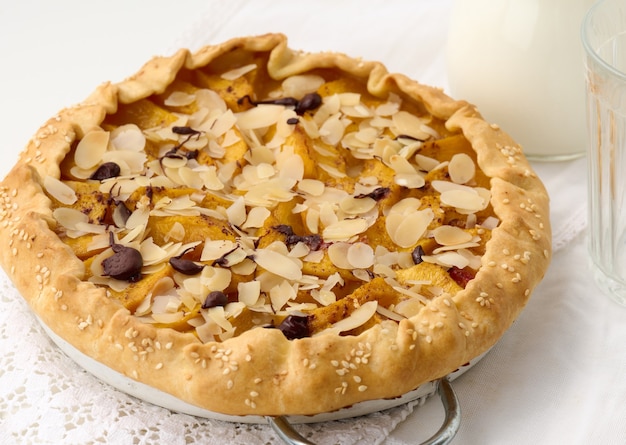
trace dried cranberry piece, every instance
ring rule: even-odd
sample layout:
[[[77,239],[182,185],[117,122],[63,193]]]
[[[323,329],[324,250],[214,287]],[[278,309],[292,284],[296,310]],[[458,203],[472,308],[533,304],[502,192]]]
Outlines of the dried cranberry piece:
[[[308,337],[310,337],[311,333],[309,327],[309,316],[288,315],[277,327],[283,334],[286,338],[290,340]]]
[[[223,292],[219,291],[211,291],[207,296],[204,303],[202,305],[202,309],[208,309],[214,307],[220,306],[224,306],[228,303],[228,299],[227,295]]]
[[[451,278],[461,287],[465,288],[469,281],[471,281],[475,276],[474,272],[466,268],[461,269],[453,265],[448,271]]]
[[[109,276],[116,279],[132,282],[140,281],[141,276],[141,270],[143,266],[143,260],[140,252],[133,248],[114,243],[113,238],[113,233],[110,231],[111,247],[115,253],[102,261],[105,276]]]
[[[121,169],[119,165],[113,162],[106,162],[101,165],[98,168],[90,177],[90,179],[102,181],[103,180],[119,176],[121,172]]]

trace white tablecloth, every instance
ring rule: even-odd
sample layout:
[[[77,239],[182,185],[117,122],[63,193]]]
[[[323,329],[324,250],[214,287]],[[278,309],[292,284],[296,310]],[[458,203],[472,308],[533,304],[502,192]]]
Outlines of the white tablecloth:
[[[248,0],[133,1],[15,1],[0,5],[0,157],[0,173],[3,177],[32,133],[60,108],[80,101],[101,81],[123,79],[154,54],[169,54],[178,46],[196,47],[240,35],[277,31],[287,33],[292,47],[311,51],[335,50],[384,62],[391,71],[400,71],[425,83],[446,87],[445,46],[451,0],[300,1]],[[601,294],[590,279],[584,236],[586,200],[585,158],[570,162],[534,165],[551,193],[555,256],[552,265],[524,312],[491,352],[471,370],[453,383],[462,408],[461,428],[454,442],[461,444],[624,444],[626,439],[626,311]],[[51,343],[6,278],[0,272],[0,443],[133,443],[280,444],[268,426],[241,425],[196,418],[152,406],[106,386],[77,366]],[[422,407],[408,405],[363,418],[297,428],[319,444],[416,444],[436,431],[444,415],[437,399],[429,399]]]

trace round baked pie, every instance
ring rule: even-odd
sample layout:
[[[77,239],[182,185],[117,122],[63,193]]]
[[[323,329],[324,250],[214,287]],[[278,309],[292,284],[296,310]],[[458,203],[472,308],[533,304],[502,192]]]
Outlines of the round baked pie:
[[[514,321],[547,268],[551,256],[548,195],[517,144],[496,125],[485,122],[474,106],[398,74],[389,74],[382,65],[334,53],[312,54],[289,50],[285,36],[274,34],[232,40],[191,53],[185,50],[149,61],[137,74],[118,84],[103,83],[85,102],[62,111],[39,129],[1,185],[1,261],[5,270],[44,325],[79,351],[121,374],[165,392],[192,405],[227,415],[306,415],[334,411],[361,401],[396,397],[447,374],[488,350]]]

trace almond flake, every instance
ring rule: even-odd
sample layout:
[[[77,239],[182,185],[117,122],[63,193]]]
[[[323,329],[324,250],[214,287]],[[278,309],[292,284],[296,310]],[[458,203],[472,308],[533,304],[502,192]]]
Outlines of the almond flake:
[[[352,266],[352,268],[361,269],[370,268],[373,264],[375,259],[374,254],[372,247],[365,243],[361,242],[357,242],[350,246],[347,253],[347,260]]]
[[[315,179],[303,179],[298,182],[298,190],[304,193],[314,196],[320,196],[324,193],[325,185],[323,182]]]
[[[353,267],[348,259],[348,252],[352,244],[345,242],[337,242],[332,244],[328,247],[327,251],[329,259],[333,265],[335,265],[337,268],[350,270]]]
[[[263,207],[253,207],[249,212],[245,222],[242,226],[243,229],[252,228],[258,228],[263,227],[265,220],[272,214],[267,208]]]
[[[246,211],[244,199],[243,197],[238,197],[232,205],[230,205],[226,211],[227,216],[230,223],[236,226],[241,226],[246,220]]]
[[[460,190],[449,190],[441,193],[440,199],[442,204],[471,212],[480,211],[485,207],[485,200],[474,191]]]
[[[210,291],[215,291],[213,290],[221,291],[227,288],[230,284],[232,275],[229,269],[219,267],[205,266],[202,270],[200,280],[203,286]]]
[[[302,157],[296,154],[292,154],[287,156],[278,156],[276,160],[276,168],[279,172],[279,177],[286,178],[290,178],[296,181],[302,180],[304,175],[304,163]]]
[[[203,251],[201,255],[201,261],[210,261],[215,260],[223,256],[236,248],[237,244],[229,240],[215,240],[207,239],[204,244]]]
[[[229,132],[237,122],[237,118],[231,110],[227,110],[211,121],[209,125],[200,127],[213,137],[216,139],[224,135],[223,145],[226,146],[232,145],[240,140],[239,136],[234,132],[228,135]]]
[[[165,99],[164,103],[166,106],[179,107],[189,105],[195,101],[195,95],[189,94],[182,92],[176,91],[167,96],[169,97]]]
[[[258,65],[254,64],[250,64],[222,73],[220,77],[223,79],[232,81],[256,69]]]
[[[43,185],[47,192],[54,198],[63,204],[68,205],[72,205],[77,201],[77,197],[75,191],[69,186],[63,182],[51,176],[46,176],[43,181]]]
[[[125,176],[133,174],[139,174],[143,172],[147,157],[144,152],[135,152],[128,150],[116,150],[114,151],[107,151],[102,156],[102,162],[114,162],[121,167],[121,174]]]
[[[199,171],[198,172],[199,177],[202,179],[204,187],[209,190],[217,191],[222,190],[225,186],[223,182],[219,178],[217,174],[217,170],[215,166],[208,166],[207,168]]]
[[[422,256],[422,260],[449,267],[454,266],[461,269],[469,265],[469,261],[467,258],[455,251],[449,251],[434,255],[426,255]]]
[[[365,213],[373,209],[376,205],[376,201],[369,197],[360,198],[356,198],[352,196],[348,196],[342,200],[339,204],[339,208],[344,212],[349,215],[357,215]]]
[[[129,150],[138,152],[144,149],[146,142],[146,137],[138,126],[134,124],[127,124],[116,128],[111,133],[111,144],[118,150]]]
[[[257,249],[254,255],[254,261],[260,266],[269,272],[289,280],[299,280],[302,276],[301,267],[292,259],[287,256],[270,249]]]
[[[80,223],[87,223],[89,219],[87,215],[83,213],[78,210],[71,208],[59,207],[53,211],[53,216],[57,222],[67,229],[76,230],[77,225]]]
[[[448,166],[448,172],[452,181],[458,184],[465,184],[473,179],[475,175],[476,167],[473,160],[466,153],[458,153],[453,156]]]
[[[269,294],[270,299],[272,306],[275,311],[281,311],[288,301],[295,299],[297,294],[295,289],[290,285],[288,281],[284,280],[280,284],[270,289]]]
[[[194,91],[196,102],[199,108],[204,108],[214,113],[223,113],[227,111],[227,107],[225,102],[220,95],[216,92],[212,90],[206,89],[198,89]]]
[[[458,227],[454,226],[447,225],[443,225],[438,227],[433,230],[433,234],[436,242],[441,245],[448,246],[466,243],[472,240],[473,237],[472,234]]]
[[[329,145],[334,146],[339,143],[343,137],[345,128],[343,123],[340,119],[340,115],[336,114],[325,121],[319,129],[320,135],[321,140],[325,143]]]
[[[399,322],[408,317],[406,317],[379,305],[377,308],[377,312],[385,317]]]
[[[335,293],[330,290],[326,289],[320,289],[318,290],[312,290],[311,295],[315,300],[323,306],[327,306],[337,301],[337,297]]]
[[[285,108],[281,105],[275,105],[272,104],[268,105],[260,105],[245,111],[236,114],[238,128],[242,130],[252,130],[266,128],[276,123]]]
[[[232,329],[232,325],[227,319],[227,315],[224,308],[225,307],[217,306],[211,308],[207,310],[207,314],[208,318],[214,322],[222,328],[223,330],[228,331]]]
[[[77,166],[83,169],[90,169],[99,164],[102,159],[104,154],[107,150],[110,136],[109,132],[98,130],[87,132],[85,135],[78,143],[74,154],[74,160]]]
[[[421,119],[411,113],[404,111],[399,111],[392,116],[392,119],[394,127],[392,129],[396,135],[405,135],[418,140],[425,140],[429,139],[431,135],[422,129],[423,123]]]
[[[424,307],[424,303],[420,299],[414,298],[410,298],[400,302],[396,304],[393,311],[408,318],[412,317],[418,314]]]
[[[247,306],[254,306],[257,302],[259,298],[260,294],[260,281],[255,281],[240,282],[237,286],[238,300],[243,303]]]
[[[315,92],[326,82],[325,79],[320,76],[311,74],[304,74],[300,75],[288,76],[282,83],[281,86],[285,96],[300,99],[306,94]]]
[[[437,248],[433,250],[433,254],[437,254],[443,252],[453,250],[465,249],[474,247],[478,247],[480,244],[477,242],[468,242],[466,243],[459,244],[448,246],[442,246]]]
[[[436,159],[425,156],[421,154],[415,154],[415,161],[419,168],[424,171],[429,172],[436,168],[436,167],[440,165],[440,161]]]
[[[186,232],[184,226],[180,222],[176,221],[165,235],[164,238],[166,242],[172,239],[176,241],[182,241],[184,238]]]
[[[341,220],[326,227],[323,231],[322,235],[325,240],[330,241],[347,241],[352,237],[366,231],[369,226],[367,221],[362,218],[356,218],[352,219]]]
[[[416,244],[419,239],[423,236],[428,226],[434,218],[434,212],[429,208],[421,210],[406,215],[399,213],[390,213],[386,219],[386,226],[387,232],[394,243],[401,247],[406,248],[410,247]]]
[[[374,300],[375,301],[367,301],[354,311],[347,317],[334,324],[329,328],[319,333],[322,334],[331,333],[336,334],[352,330],[361,326],[371,319],[371,318],[376,312],[378,306],[378,302]]]

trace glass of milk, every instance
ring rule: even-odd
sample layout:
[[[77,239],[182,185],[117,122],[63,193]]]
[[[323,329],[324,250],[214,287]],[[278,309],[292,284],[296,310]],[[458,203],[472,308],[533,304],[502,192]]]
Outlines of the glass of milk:
[[[529,159],[550,161],[571,159],[584,155],[586,147],[585,85],[581,63],[583,53],[580,38],[580,26],[585,13],[594,0],[456,0],[452,9],[447,50],[448,78],[452,96],[473,103],[486,120],[497,124],[520,144]]]

